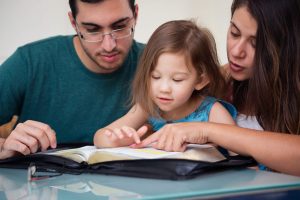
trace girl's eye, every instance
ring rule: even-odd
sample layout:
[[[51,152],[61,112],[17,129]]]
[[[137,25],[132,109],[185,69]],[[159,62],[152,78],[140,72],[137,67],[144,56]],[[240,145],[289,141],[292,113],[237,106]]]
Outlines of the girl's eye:
[[[161,77],[153,75],[150,77],[153,79],[159,79]]]
[[[184,80],[182,79],[173,79],[173,81],[178,82],[182,82]]]

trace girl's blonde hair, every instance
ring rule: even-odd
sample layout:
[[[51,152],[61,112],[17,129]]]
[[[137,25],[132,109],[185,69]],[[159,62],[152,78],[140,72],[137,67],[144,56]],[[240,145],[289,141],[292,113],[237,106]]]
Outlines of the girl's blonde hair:
[[[194,21],[188,20],[176,20],[174,21],[170,21],[163,24],[157,28],[150,38],[146,46],[140,59],[135,77],[133,81],[132,98],[132,104],[138,104],[148,113],[152,116],[157,116],[158,112],[157,106],[154,103],[151,98],[150,89],[150,84],[151,74],[157,63],[159,56],[164,53],[182,53],[186,59],[187,66],[194,67],[199,77],[204,74],[209,80],[209,84],[200,91],[200,95],[208,95],[218,97],[223,97],[224,93],[225,83],[224,79],[220,72],[218,58],[214,39],[211,33],[206,29],[198,27]]]

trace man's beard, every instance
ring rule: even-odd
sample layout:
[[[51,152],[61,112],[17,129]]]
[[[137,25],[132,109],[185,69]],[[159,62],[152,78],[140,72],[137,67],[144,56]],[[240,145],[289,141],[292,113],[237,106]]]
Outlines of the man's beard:
[[[92,56],[88,50],[82,45],[83,50],[86,55],[87,55],[89,59],[93,61],[93,62],[98,68],[99,69],[105,73],[105,72],[110,73],[114,71],[115,71],[120,68],[123,62],[123,59],[119,59],[119,61],[111,64],[111,65],[109,64],[106,66],[100,63],[99,62],[95,57],[104,55],[109,54],[114,54],[114,53],[119,55],[120,56],[122,55],[122,51],[121,53],[118,49],[114,49],[112,52],[106,53],[108,52],[103,52],[103,50],[100,52],[98,52],[94,55],[96,56]],[[103,62],[105,63],[104,60]],[[100,60],[101,62],[101,59]]]

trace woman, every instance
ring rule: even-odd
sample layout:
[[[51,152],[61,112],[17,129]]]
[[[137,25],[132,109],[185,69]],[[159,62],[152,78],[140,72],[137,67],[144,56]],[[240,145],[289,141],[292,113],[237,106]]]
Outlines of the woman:
[[[239,111],[238,125],[249,128],[242,128],[223,124],[209,123],[180,123],[167,125],[143,141],[141,147],[156,142],[155,146],[160,149],[167,149],[171,143],[174,151],[179,150],[186,143],[203,143],[212,142],[239,154],[251,156],[263,165],[272,170],[300,176],[300,89],[300,6],[298,0],[279,0],[275,1],[269,0],[252,1],[248,0],[235,0],[232,5],[232,17],[227,39],[227,51],[229,62],[227,69],[232,87],[232,101]]]

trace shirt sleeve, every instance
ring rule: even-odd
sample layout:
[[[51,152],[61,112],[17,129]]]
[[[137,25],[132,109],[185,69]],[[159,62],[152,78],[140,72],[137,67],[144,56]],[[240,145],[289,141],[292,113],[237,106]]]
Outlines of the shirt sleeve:
[[[13,53],[0,67],[0,121],[0,125],[6,123],[11,119],[13,115],[18,115],[22,108],[22,104],[26,88],[27,71],[26,67],[27,65],[25,61],[22,56],[21,49],[19,49]]]
[[[227,110],[231,115],[234,120],[236,121],[238,112],[237,113],[237,109],[231,104],[223,100],[219,100],[219,101]]]

